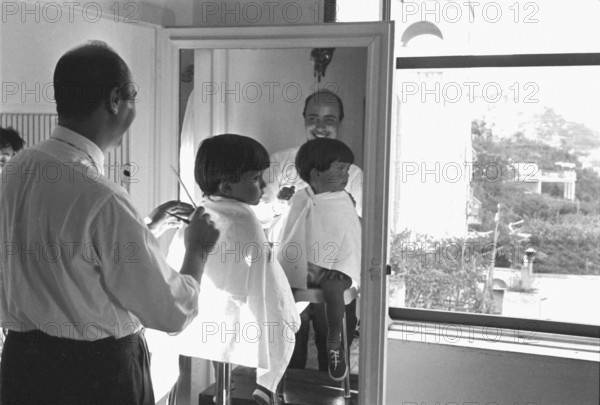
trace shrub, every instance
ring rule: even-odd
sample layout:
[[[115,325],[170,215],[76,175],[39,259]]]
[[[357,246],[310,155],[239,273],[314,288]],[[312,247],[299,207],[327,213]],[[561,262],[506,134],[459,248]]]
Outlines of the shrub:
[[[482,298],[481,288],[485,277],[485,270],[489,267],[490,255],[481,251],[481,243],[473,240],[466,241],[459,239],[444,239],[436,240],[425,235],[413,234],[409,231],[404,231],[391,236],[390,262],[392,269],[391,282],[398,280],[404,280],[406,297],[405,306],[413,308],[420,308],[454,310],[477,312],[481,310]]]

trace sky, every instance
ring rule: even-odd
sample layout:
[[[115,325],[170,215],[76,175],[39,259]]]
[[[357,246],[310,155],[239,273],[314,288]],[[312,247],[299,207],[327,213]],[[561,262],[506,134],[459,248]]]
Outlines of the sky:
[[[443,0],[436,2],[393,0],[392,15],[396,22],[396,56],[541,53],[600,52],[600,0],[575,0],[568,2],[549,1],[481,0],[468,7],[467,2]],[[579,122],[600,133],[600,66],[491,69],[466,69],[459,72],[445,71],[442,85],[452,82],[460,84],[465,96],[469,92],[461,83],[474,82],[479,84],[474,95],[480,99],[479,105],[471,105],[473,113],[493,107],[499,125],[509,132],[514,132],[522,116],[542,112],[544,107],[551,107],[568,121]],[[442,33],[444,40],[432,35],[421,35],[409,41],[406,47],[399,47],[401,35],[408,26],[424,20],[434,23]],[[501,85],[504,97],[499,102],[481,104],[483,86],[497,83]]]

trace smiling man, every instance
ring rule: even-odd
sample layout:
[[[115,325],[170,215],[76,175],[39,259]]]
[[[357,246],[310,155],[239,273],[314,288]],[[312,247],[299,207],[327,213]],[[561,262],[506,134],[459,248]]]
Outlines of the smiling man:
[[[305,101],[305,106],[303,111],[303,115],[305,123],[305,129],[308,140],[319,138],[336,138],[338,133],[338,129],[344,116],[343,108],[343,104],[339,96],[331,92],[323,90],[319,92],[311,94]]]
[[[127,191],[103,175],[104,152],[118,144],[136,116],[135,95],[131,72],[122,58],[103,42],[92,42],[68,51],[59,60],[53,74],[58,123],[51,137],[18,154],[10,163],[16,165],[10,176],[7,170],[0,185],[0,286],[0,322],[8,330],[0,364],[0,404],[36,405],[47,404],[151,405],[155,403],[149,374],[149,355],[144,335],[145,327],[177,333],[185,328],[198,313],[198,297],[205,260],[219,233],[201,207],[191,217],[185,236],[186,249],[180,273],[169,267],[157,240],[135,208]]]
[[[299,176],[294,162],[300,146],[296,146],[271,154],[271,169],[265,172],[267,185],[263,198],[263,202],[271,206],[275,217],[279,216],[294,193],[308,186]],[[325,138],[336,139],[341,129],[344,116],[344,108],[341,98],[336,94],[328,90],[320,90],[309,95],[305,101],[303,113],[305,132],[308,140],[319,138]],[[355,202],[358,215],[362,217],[362,170],[354,164],[350,166],[348,183],[345,190],[351,195]]]

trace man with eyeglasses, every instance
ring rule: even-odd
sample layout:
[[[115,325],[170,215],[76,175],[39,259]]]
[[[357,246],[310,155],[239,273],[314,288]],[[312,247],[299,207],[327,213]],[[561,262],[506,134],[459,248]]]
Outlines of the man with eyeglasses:
[[[180,273],[169,267],[151,230],[156,224],[146,224],[135,208],[126,191],[103,175],[104,152],[120,144],[136,113],[136,93],[129,68],[117,53],[102,42],[91,42],[69,51],[60,58],[54,71],[54,85],[59,123],[50,138],[20,153],[11,160],[12,170],[4,172],[0,192],[0,319],[8,331],[0,365],[0,404],[48,404],[155,404],[149,370],[149,355],[144,335],[144,327],[175,333],[186,327],[198,312],[197,299],[205,260],[219,233],[201,207],[191,215],[186,233],[186,253]],[[154,223],[167,215],[153,215]]]

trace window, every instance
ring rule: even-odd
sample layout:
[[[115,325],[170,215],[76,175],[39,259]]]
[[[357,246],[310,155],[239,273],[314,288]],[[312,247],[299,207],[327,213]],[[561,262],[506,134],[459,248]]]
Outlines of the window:
[[[390,313],[393,318],[474,323],[478,319],[465,313],[500,315],[494,321],[507,328],[518,326],[535,330],[597,337],[600,323],[600,300],[595,292],[600,286],[600,204],[600,114],[600,56],[595,38],[599,32],[586,17],[600,11],[600,4],[582,0],[568,9],[553,4],[480,2],[476,6],[443,1],[414,3],[394,1],[391,15],[396,22],[395,129],[392,135],[390,186]],[[419,30],[414,25],[426,22],[427,26]],[[427,309],[431,311],[411,311],[407,308]],[[564,18],[574,12],[577,19]]]

